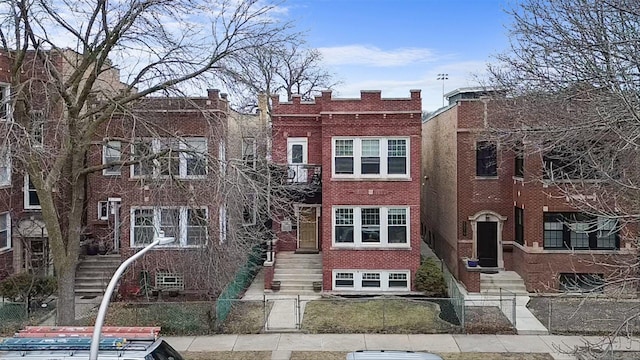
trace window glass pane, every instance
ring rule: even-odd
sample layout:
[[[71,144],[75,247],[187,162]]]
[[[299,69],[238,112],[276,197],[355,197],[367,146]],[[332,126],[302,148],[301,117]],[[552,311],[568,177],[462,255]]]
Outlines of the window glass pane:
[[[151,175],[153,172],[153,161],[148,159],[141,160],[146,157],[150,157],[153,153],[152,147],[150,141],[142,141],[133,145],[133,152],[132,157],[134,161],[139,160],[141,161],[135,164],[134,165],[134,175],[140,176],[141,175]]]
[[[349,208],[337,208],[339,209],[335,209],[336,219],[335,217],[336,223],[336,225],[353,225],[353,209]]]
[[[4,147],[0,147],[0,185],[9,185],[11,182],[11,159],[8,145]]]
[[[568,225],[570,230],[571,230],[570,235],[571,246],[575,248],[589,248],[589,236],[588,232],[589,228],[589,223],[573,223]]]
[[[406,226],[407,222],[406,215],[406,209],[388,209],[388,243],[406,243],[407,241]]]
[[[378,273],[363,273],[362,276],[362,281],[361,285],[364,289],[365,287],[372,288],[379,288],[380,286],[380,274]]]
[[[345,139],[339,139],[335,140],[335,142],[336,147],[335,152],[336,156],[353,156],[353,140]]]
[[[380,174],[380,158],[378,157],[362,157],[361,160],[361,173],[364,174]]]
[[[407,276],[407,274],[403,273],[390,273],[389,276],[389,287],[406,288],[408,287]]]
[[[179,227],[180,217],[180,213],[179,209],[160,209],[160,230],[164,231],[166,237],[176,237],[177,240],[180,236]]]
[[[617,228],[617,220],[602,217],[598,217],[597,230],[597,247],[600,248],[611,249],[616,248]]]
[[[353,169],[354,161],[352,157],[336,157],[335,160],[335,173],[338,174],[354,174]]]
[[[206,243],[207,235],[207,218],[206,209],[187,209],[187,234],[186,245],[201,245]]]
[[[407,157],[389,157],[387,160],[388,174],[405,174],[407,173],[406,158]]]
[[[160,143],[160,147],[159,151],[165,154],[158,158],[159,166],[159,171],[160,175],[166,175],[179,176],[179,161],[179,144],[177,140],[173,139],[163,139]]]
[[[391,157],[406,157],[406,140],[393,139],[389,139],[388,142],[388,156]]]
[[[28,206],[40,206],[40,204],[36,189],[32,182],[29,179],[28,186]]]
[[[379,140],[363,139],[362,141],[361,139],[362,149],[362,156],[365,157],[378,157],[379,155]]]
[[[339,208],[335,210],[335,243],[353,243],[354,241],[353,232],[354,234],[353,209],[351,208]]]
[[[0,215],[0,249],[7,248],[9,247],[8,231],[9,225],[9,213]]]
[[[487,141],[479,141],[476,145],[476,176],[497,176],[497,153],[495,144]]]
[[[388,242],[391,243],[402,244],[407,243],[407,241],[406,226],[389,226],[388,231]]]
[[[292,155],[291,153],[292,163],[295,164],[302,164],[303,162],[303,145],[299,144],[294,144],[291,149]]]
[[[208,150],[207,149],[207,143],[205,139],[189,139],[186,144],[187,148],[187,152],[183,153],[186,160],[186,175],[193,176],[206,175],[207,160],[206,159]]]
[[[361,211],[362,239],[362,243],[380,243],[380,208],[363,208]]]
[[[154,225],[153,214],[154,214],[152,209],[138,209],[134,211],[134,241],[135,245],[142,245],[147,244],[152,242],[154,238],[154,230],[153,223]]]
[[[335,237],[336,235],[335,242],[338,243],[352,243],[354,242],[353,233],[354,233],[353,226],[336,226],[335,229]]]
[[[352,273],[336,273],[335,280],[335,287],[353,287],[354,285],[354,274]]]

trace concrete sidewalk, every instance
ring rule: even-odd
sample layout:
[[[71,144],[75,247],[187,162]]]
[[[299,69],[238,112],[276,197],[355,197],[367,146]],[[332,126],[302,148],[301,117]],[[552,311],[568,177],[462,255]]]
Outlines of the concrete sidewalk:
[[[555,359],[576,359],[570,354],[575,348],[593,344],[602,344],[603,338],[597,337],[540,335],[464,335],[438,334],[430,335],[348,334],[327,334],[272,333],[268,334],[199,336],[195,337],[166,337],[167,342],[180,352],[190,351],[195,352],[228,351],[272,351],[272,359],[288,360],[292,351],[341,351],[346,352],[358,350],[401,350],[424,351],[440,353],[481,352],[548,353]],[[618,338],[613,343],[614,349],[624,351],[640,351],[640,338]]]

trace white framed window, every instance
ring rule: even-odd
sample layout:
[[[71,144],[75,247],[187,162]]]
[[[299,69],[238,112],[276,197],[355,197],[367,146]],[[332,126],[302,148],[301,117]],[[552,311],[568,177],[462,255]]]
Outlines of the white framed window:
[[[44,136],[45,116],[43,111],[39,110],[34,110],[29,113],[31,120],[31,125],[30,134],[32,143],[32,146],[37,147],[43,147]]]
[[[100,220],[108,220],[109,216],[109,209],[110,211],[109,202],[107,201],[99,201],[97,206],[98,218]]]
[[[353,138],[333,137],[332,142],[332,176],[338,178],[410,178],[409,141],[409,137],[387,137],[378,138],[370,137],[357,137]]]
[[[11,95],[10,89],[10,85],[5,83],[0,83],[0,122],[5,121],[12,121]]]
[[[5,147],[0,147],[0,186],[11,186],[11,176],[12,172],[10,148],[7,146],[3,146]]]
[[[27,209],[33,210],[37,209],[41,209],[40,201],[35,187],[31,181],[28,174],[24,176],[24,186],[23,190],[24,194],[24,208]]]
[[[334,291],[362,291],[403,292],[410,291],[410,271],[402,269],[396,270],[373,270],[337,269],[332,271],[332,287]]]
[[[219,242],[222,243],[227,242],[228,226],[227,207],[224,205],[219,208]]]
[[[208,237],[208,212],[206,208],[173,207],[131,208],[131,232],[130,236],[132,247],[137,247],[144,246],[152,242],[159,231],[164,231],[166,236],[175,237],[175,241],[167,246],[172,247],[197,247],[205,244]]]
[[[103,165],[107,165],[121,161],[121,141],[107,141],[103,146],[102,157],[102,161]],[[103,169],[103,175],[121,175],[121,166],[115,165],[107,168]]]
[[[131,161],[140,160],[131,166],[131,177],[142,177],[149,176],[162,177],[195,178],[204,178],[207,174],[207,159],[208,147],[206,138],[189,138],[181,139],[168,138],[164,139],[140,139],[131,145]],[[155,159],[151,159],[155,154],[159,154]]]
[[[250,168],[256,168],[256,157],[257,151],[255,137],[242,137],[242,159],[245,165]]]
[[[11,222],[10,215],[8,212],[0,214],[0,251],[8,250],[12,248],[11,237]]]
[[[332,215],[333,231],[333,246],[339,247],[410,247],[409,237],[410,231],[409,208],[405,206],[370,207],[334,206]]]

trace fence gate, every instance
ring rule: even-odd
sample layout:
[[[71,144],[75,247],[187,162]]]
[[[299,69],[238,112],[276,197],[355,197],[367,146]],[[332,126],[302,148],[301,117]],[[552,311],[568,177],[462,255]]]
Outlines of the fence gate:
[[[264,327],[266,331],[299,330],[301,317],[300,314],[300,299],[299,295],[297,296],[286,297],[275,295],[272,296],[264,295],[265,326]]]

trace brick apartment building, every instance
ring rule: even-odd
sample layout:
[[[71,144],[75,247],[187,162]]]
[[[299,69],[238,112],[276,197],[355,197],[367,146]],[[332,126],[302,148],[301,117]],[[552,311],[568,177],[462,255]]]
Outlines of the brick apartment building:
[[[0,143],[0,280],[14,272],[13,259],[14,256],[11,227],[12,221],[11,211],[16,197],[14,187],[18,185],[12,170],[9,144],[6,138]],[[0,53],[0,124],[3,128],[9,124],[10,120],[10,106],[7,100],[10,95],[10,73],[8,70],[11,64],[10,59],[5,53]],[[2,134],[7,130],[2,129]]]
[[[317,185],[297,203],[295,219],[281,219],[273,224],[278,238],[275,264],[284,252],[308,253],[317,252],[321,253],[322,290],[336,292],[406,292],[413,289],[413,279],[420,262],[419,193],[420,189],[421,101],[419,90],[411,90],[409,98],[381,98],[381,91],[362,91],[359,99],[332,98],[331,91],[326,91],[312,101],[303,101],[300,96],[294,96],[290,102],[280,102],[277,97],[272,99],[273,162],[288,166],[288,181],[292,187],[304,184]],[[270,286],[273,268],[267,268],[266,287]]]
[[[448,93],[449,105],[434,114],[422,124],[422,227],[427,240],[452,273],[472,292],[481,292],[481,272],[514,271],[521,277],[528,291],[552,292],[578,286],[590,286],[596,280],[608,275],[612,270],[603,264],[621,260],[633,254],[631,242],[622,237],[614,221],[582,214],[572,207],[565,196],[559,196],[555,188],[539,176],[544,173],[544,159],[539,155],[516,155],[511,151],[501,150],[500,145],[482,138],[482,133],[491,117],[491,109],[500,103],[490,100],[484,90],[476,88],[464,88]],[[480,267],[470,267],[466,258],[478,259]]]

